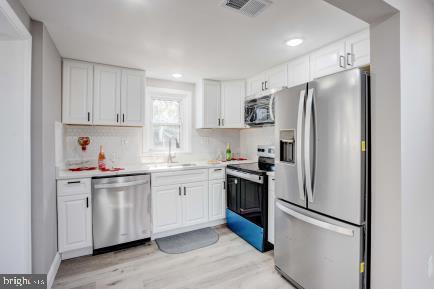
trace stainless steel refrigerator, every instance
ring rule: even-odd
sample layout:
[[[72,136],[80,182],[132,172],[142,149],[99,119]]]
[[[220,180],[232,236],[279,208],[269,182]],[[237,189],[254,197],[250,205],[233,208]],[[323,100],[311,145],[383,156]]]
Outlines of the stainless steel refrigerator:
[[[275,255],[275,268],[297,288],[312,289],[356,289],[367,288],[368,280],[367,268],[369,256],[369,154],[368,146],[369,128],[369,75],[361,69],[354,69],[318,79],[303,85],[283,90],[275,94],[276,120],[276,140],[279,147],[276,151]]]

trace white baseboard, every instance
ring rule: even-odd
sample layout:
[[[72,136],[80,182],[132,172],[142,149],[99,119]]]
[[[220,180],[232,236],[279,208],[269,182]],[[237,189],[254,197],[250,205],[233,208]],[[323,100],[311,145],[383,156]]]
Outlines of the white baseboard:
[[[47,275],[47,289],[51,289],[55,279],[57,273],[61,262],[61,258],[59,253],[57,252],[50,267],[49,271]]]
[[[92,255],[93,251],[93,248],[91,247],[85,247],[87,248],[83,248],[65,252],[61,253],[61,259],[64,260],[79,257],[81,256]]]
[[[226,223],[226,219],[218,219],[220,220],[216,220],[196,225],[185,227],[180,228],[156,233],[153,233],[151,238],[152,240],[169,236],[187,232],[204,228],[208,227],[212,227]]]

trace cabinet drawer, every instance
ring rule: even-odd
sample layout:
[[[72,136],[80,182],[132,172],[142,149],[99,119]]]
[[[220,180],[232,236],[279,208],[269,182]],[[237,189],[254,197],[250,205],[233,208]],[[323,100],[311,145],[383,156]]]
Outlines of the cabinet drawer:
[[[209,169],[209,180],[213,180],[224,179],[225,177],[225,169],[224,167],[220,167],[218,168],[213,168]]]
[[[198,169],[196,170],[187,170],[171,172],[153,173],[151,175],[152,185],[153,187],[166,185],[177,184],[183,184],[187,183],[204,181],[208,180],[208,169]]]
[[[57,183],[57,195],[60,196],[76,195],[83,194],[90,194],[91,192],[91,181],[90,177],[85,179],[77,179],[63,180],[59,180]]]

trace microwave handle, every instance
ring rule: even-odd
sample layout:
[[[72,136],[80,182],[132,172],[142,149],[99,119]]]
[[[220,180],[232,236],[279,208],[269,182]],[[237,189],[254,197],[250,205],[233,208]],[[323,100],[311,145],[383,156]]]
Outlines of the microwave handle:
[[[271,121],[275,121],[274,110],[275,96],[273,93],[270,98],[269,107]]]

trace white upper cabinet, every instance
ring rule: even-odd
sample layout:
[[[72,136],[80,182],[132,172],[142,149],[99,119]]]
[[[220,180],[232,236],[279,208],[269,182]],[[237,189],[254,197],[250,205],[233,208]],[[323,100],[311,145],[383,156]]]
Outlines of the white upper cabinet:
[[[84,62],[69,60],[63,60],[63,80],[62,91],[63,95],[62,108],[62,122],[68,124],[92,124],[93,108],[92,109],[93,99],[93,64]]]
[[[329,45],[318,50],[310,55],[310,66],[313,79],[317,78],[344,70],[346,68],[345,63],[345,41],[342,41]]]
[[[299,58],[298,58],[288,63],[288,87],[291,87],[306,83],[310,81],[310,60],[309,56],[304,56]]]
[[[244,128],[244,111],[245,89],[245,81],[243,80],[225,81],[203,80],[198,91],[197,122],[196,128]]]
[[[93,124],[102,125],[107,125],[120,124],[121,89],[121,70],[114,67],[102,65],[94,65],[94,113]]]
[[[203,116],[204,122],[203,124],[204,128],[218,128],[221,124],[221,82],[212,80],[203,80]]]
[[[289,84],[287,83],[288,77],[288,71],[287,66],[288,65],[285,64],[274,67],[266,72],[266,79],[264,85],[265,90],[278,89],[285,87]]]
[[[335,73],[346,69],[350,69],[367,65],[370,63],[370,39],[369,30],[365,30],[361,32],[320,49],[310,55],[310,61],[311,77],[316,78]]]
[[[256,94],[261,92],[265,90],[264,86],[266,77],[265,73],[262,73],[258,75],[252,77],[247,80],[247,96],[255,95]]]
[[[278,89],[287,86],[288,72],[286,63],[282,65],[279,65],[268,70],[262,73],[252,77],[247,80],[247,96],[251,96],[260,93],[274,89]]]
[[[346,60],[347,68],[350,68],[364,66],[370,64],[370,37],[369,30],[365,30],[346,39]]]
[[[226,128],[244,128],[244,111],[245,89],[245,81],[223,81],[221,88],[221,120],[220,126]]]
[[[122,125],[129,126],[143,126],[145,122],[144,116],[145,106],[145,72],[136,70],[130,70],[124,69],[122,71],[121,94],[121,117],[120,121]]]
[[[124,126],[144,126],[145,99],[145,72],[131,69],[123,69],[118,67],[103,65],[71,60],[64,60],[63,65],[63,88],[62,115],[63,123],[70,124],[86,124]]]

